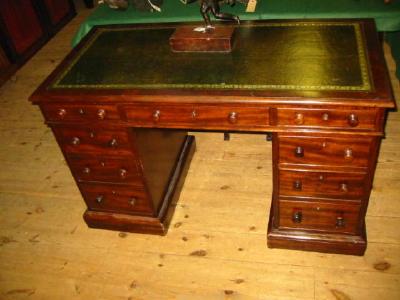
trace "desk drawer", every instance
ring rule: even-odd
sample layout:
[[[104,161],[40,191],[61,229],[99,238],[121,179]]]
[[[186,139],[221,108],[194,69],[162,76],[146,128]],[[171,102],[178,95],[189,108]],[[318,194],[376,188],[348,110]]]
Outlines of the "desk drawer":
[[[304,109],[282,108],[277,108],[277,125],[281,126],[310,127],[327,128],[354,129],[363,130],[372,130],[377,129],[378,111],[374,109],[352,110],[324,109]]]
[[[106,211],[120,213],[152,215],[153,211],[146,192],[141,188],[134,186],[122,186],[107,184],[93,184],[81,183],[79,186],[81,192],[89,209],[100,211]]]
[[[311,197],[330,198],[347,199],[351,200],[362,199],[365,193],[365,189],[367,188],[366,173],[353,173],[331,172],[291,171],[293,170],[279,170],[279,192],[281,196]]]
[[[140,179],[136,160],[132,156],[118,157],[98,157],[79,155],[69,155],[67,158],[70,168],[77,181],[88,181],[101,182],[120,183],[124,184],[131,183],[137,183]]]
[[[269,126],[269,107],[247,107],[229,106],[223,105],[219,106],[199,105],[192,105],[179,106],[171,105],[167,106],[147,105],[127,105],[122,108],[125,119],[134,125],[138,125],[146,127],[152,127],[165,126],[178,128],[188,126],[192,128],[234,129],[258,127],[265,127]]]
[[[93,129],[81,127],[53,127],[53,130],[61,146],[66,153],[75,153],[77,154],[84,153],[120,155],[131,154],[131,148],[128,133],[126,129],[116,130],[101,129],[99,128]]]
[[[371,137],[345,137],[337,138],[325,137],[303,136],[289,136],[279,135],[279,164],[286,164],[318,165],[329,166],[368,167],[374,144],[375,138]]]
[[[332,232],[349,233],[353,234],[357,233],[357,229],[360,206],[356,204],[352,205],[346,205],[334,203],[310,202],[301,201],[279,200],[279,228],[292,228],[308,230],[325,231]]]
[[[119,114],[116,107],[111,105],[97,105],[63,104],[45,104],[40,107],[45,117],[46,121],[61,122],[78,122],[97,121],[102,122],[120,120]]]

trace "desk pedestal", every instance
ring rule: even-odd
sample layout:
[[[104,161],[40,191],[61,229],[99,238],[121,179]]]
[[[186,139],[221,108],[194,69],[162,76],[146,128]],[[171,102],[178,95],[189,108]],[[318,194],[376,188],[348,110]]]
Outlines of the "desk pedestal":
[[[171,176],[166,187],[155,216],[143,216],[91,210],[89,208],[84,214],[84,219],[89,227],[96,228],[123,231],[165,235],[168,230],[169,224],[182,188],[192,157],[195,151],[195,138],[192,136],[187,136],[182,146],[176,162],[171,171]]]

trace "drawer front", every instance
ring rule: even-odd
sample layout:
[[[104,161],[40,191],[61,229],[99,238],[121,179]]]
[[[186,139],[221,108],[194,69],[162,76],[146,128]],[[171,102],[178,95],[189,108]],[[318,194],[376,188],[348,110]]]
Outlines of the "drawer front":
[[[67,105],[61,104],[43,104],[41,108],[46,120],[56,122],[74,122],[97,121],[102,122],[120,120],[119,114],[116,107],[111,105],[90,105],[68,104]]]
[[[294,228],[298,229],[322,231],[345,233],[349,233],[353,234],[357,233],[357,229],[360,206],[358,205],[346,205],[335,203],[307,202],[303,201],[296,201],[282,200],[279,201],[279,227],[284,228]]]
[[[356,110],[312,109],[277,108],[277,120],[278,126],[310,127],[329,128],[354,129],[365,130],[373,130],[377,128],[377,118],[378,114],[377,110]]]
[[[206,105],[180,106],[132,105],[123,107],[123,112],[126,120],[134,125],[138,125],[146,127],[156,127],[160,126],[179,127],[189,126],[192,128],[211,128],[215,129],[236,128],[266,127],[269,126],[269,107],[261,107],[211,106]]]
[[[137,214],[152,215],[153,210],[146,192],[141,188],[134,186],[122,186],[107,184],[90,184],[80,183],[79,186],[81,192],[89,209],[100,211],[106,211],[120,213]]]
[[[365,173],[347,173],[325,172],[297,171],[281,170],[279,172],[279,189],[281,197],[282,196],[313,197],[347,199],[353,200],[360,199],[360,201],[366,192],[367,184]]]
[[[105,182],[125,184],[130,183],[137,183],[140,179],[138,171],[137,163],[132,156],[118,157],[113,158],[107,157],[77,156],[70,155],[67,159],[71,170],[75,177],[79,181],[86,181]]]
[[[127,154],[131,154],[131,150],[128,133],[125,129],[120,130],[94,129],[90,129],[79,127],[53,127],[53,130],[59,142],[66,153],[88,153],[99,154],[97,153],[106,154],[118,154],[122,155]]]
[[[329,166],[364,167],[368,167],[369,160],[371,159],[370,155],[373,145],[374,138],[370,137],[337,138],[304,136],[279,136],[279,163],[284,164],[322,165]]]

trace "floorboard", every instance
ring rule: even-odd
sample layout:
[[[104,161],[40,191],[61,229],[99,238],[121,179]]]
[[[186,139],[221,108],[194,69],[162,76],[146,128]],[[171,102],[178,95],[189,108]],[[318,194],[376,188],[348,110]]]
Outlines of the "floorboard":
[[[0,225],[0,299],[230,299],[380,299],[391,300],[400,299],[400,183],[400,114],[394,111],[389,114],[386,130],[386,137],[382,145],[367,217],[368,249],[363,257],[274,249],[266,248],[266,231],[272,188],[271,144],[262,135],[232,134],[230,142],[223,141],[223,135],[214,133],[196,133],[197,147],[168,235],[164,237],[88,229],[82,219],[85,206],[51,132],[44,124],[40,111],[27,100],[30,94],[57,65],[70,49],[70,42],[80,23],[91,12],[81,7],[78,16],[41,50],[10,80],[0,88]],[[384,48],[396,98],[400,99],[399,81],[394,76],[395,64],[386,44]]]

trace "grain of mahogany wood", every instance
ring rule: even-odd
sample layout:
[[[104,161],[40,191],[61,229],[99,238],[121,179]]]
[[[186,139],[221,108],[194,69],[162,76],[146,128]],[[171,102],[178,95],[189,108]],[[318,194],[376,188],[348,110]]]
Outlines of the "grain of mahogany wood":
[[[382,145],[367,217],[369,243],[365,256],[361,257],[272,249],[266,248],[266,228],[272,191],[271,164],[271,146],[262,135],[232,135],[231,142],[224,142],[222,134],[196,133],[197,149],[168,234],[164,237],[87,229],[81,217],[84,204],[52,135],[45,125],[38,109],[28,103],[27,98],[69,50],[69,43],[80,22],[87,12],[83,10],[80,14],[8,82],[0,90],[0,166],[0,299],[275,299],[400,299],[400,220],[398,213],[400,206],[400,157],[398,153],[400,137],[400,115],[396,111],[389,114],[386,130],[386,138]],[[394,64],[387,45],[385,51],[397,100],[400,94],[399,84],[393,74]]]

